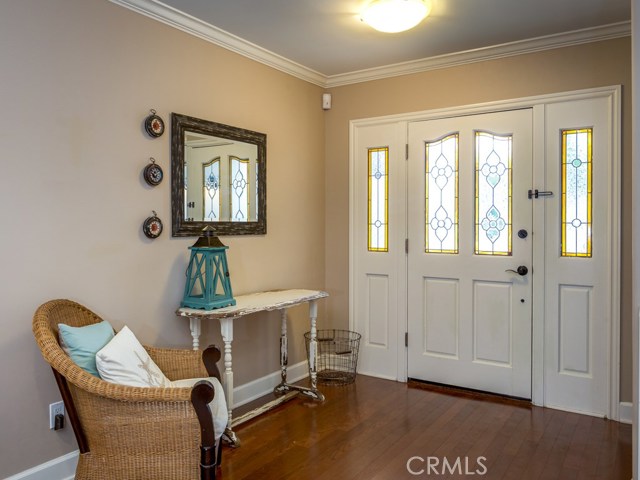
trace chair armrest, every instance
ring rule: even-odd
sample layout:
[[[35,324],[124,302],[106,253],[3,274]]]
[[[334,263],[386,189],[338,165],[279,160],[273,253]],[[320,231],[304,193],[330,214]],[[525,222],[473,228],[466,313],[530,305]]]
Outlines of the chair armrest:
[[[202,353],[202,358],[206,369],[208,373],[209,377],[213,377],[217,378],[221,383],[222,381],[220,371],[218,367],[218,363],[221,357],[221,352],[219,348],[215,345],[209,345]]]
[[[216,451],[215,432],[209,403],[214,399],[215,391],[211,383],[205,380],[201,380],[194,385],[191,394],[191,399],[198,421],[200,428],[200,436],[201,440],[200,449],[200,478],[203,480],[211,480],[215,479],[216,460],[217,458]]]

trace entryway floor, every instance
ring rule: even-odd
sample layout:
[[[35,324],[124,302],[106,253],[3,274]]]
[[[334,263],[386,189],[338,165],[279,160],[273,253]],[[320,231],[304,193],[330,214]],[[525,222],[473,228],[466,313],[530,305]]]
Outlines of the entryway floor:
[[[347,386],[318,386],[327,398],[321,403],[298,397],[236,428],[236,432],[242,443],[238,449],[224,448],[219,477],[225,480],[252,479],[383,480],[431,478],[521,479],[630,479],[632,467],[631,426],[599,418],[532,406],[522,402],[507,402],[479,397],[413,387],[403,383],[358,375],[355,383]]]

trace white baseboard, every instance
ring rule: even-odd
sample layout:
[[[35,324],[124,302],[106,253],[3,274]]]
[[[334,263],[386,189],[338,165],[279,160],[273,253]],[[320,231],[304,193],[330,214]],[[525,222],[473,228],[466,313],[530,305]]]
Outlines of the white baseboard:
[[[619,409],[619,420],[621,423],[632,424],[633,418],[633,404],[630,402],[620,402]]]
[[[281,380],[281,372],[278,371],[250,382],[234,388],[234,408],[238,407],[272,392],[273,388],[279,384]],[[287,383],[294,383],[308,376],[308,368],[307,361],[305,360],[296,364],[287,367]]]
[[[4,480],[74,480],[76,468],[78,460],[79,451],[77,450],[62,456],[54,459],[7,478]]]
[[[70,453],[6,478],[3,480],[73,480],[79,455],[79,450]],[[234,408],[243,405],[272,392],[273,388],[279,384],[281,379],[281,372],[278,371],[235,388],[234,389]],[[287,381],[292,384],[308,376],[308,370],[307,361],[305,360],[287,368]]]

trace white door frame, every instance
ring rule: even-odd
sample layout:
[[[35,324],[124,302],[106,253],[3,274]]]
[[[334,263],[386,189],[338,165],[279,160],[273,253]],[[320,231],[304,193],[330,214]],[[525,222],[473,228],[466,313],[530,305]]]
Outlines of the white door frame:
[[[373,125],[406,125],[410,122],[523,108],[533,108],[533,134],[534,152],[533,185],[544,186],[545,173],[544,150],[539,147],[545,143],[545,108],[547,104],[599,97],[608,97],[611,107],[611,123],[613,134],[611,157],[613,162],[612,169],[611,201],[610,212],[611,216],[609,278],[611,301],[609,344],[610,354],[609,397],[609,418],[619,421],[620,345],[620,230],[621,108],[621,86],[618,85],[499,101],[463,106],[355,120],[350,121],[349,169],[350,179],[349,204],[349,234],[350,240],[349,271],[349,314],[350,328],[354,328],[355,267],[354,263],[356,218],[354,209],[355,203],[354,175],[356,156],[354,139],[358,128]],[[544,284],[533,279],[532,383],[532,402],[536,405],[544,405]],[[407,331],[406,307],[403,312],[397,312],[398,347],[397,381],[407,382],[407,357],[403,334]],[[538,278],[544,278],[544,240],[539,236],[533,242],[534,267]],[[533,231],[542,231],[544,224],[543,202],[533,202]],[[397,261],[406,263],[406,254]]]

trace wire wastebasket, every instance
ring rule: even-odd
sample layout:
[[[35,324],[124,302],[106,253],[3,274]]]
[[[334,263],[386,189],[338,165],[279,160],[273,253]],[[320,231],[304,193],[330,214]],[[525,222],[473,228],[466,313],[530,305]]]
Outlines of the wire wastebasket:
[[[359,333],[347,330],[327,329],[317,331],[317,354],[316,358],[317,362],[317,378],[318,382],[330,385],[346,385],[355,382],[359,345],[361,337]],[[308,332],[304,334],[307,353],[307,359],[309,356],[309,347],[311,334]]]

